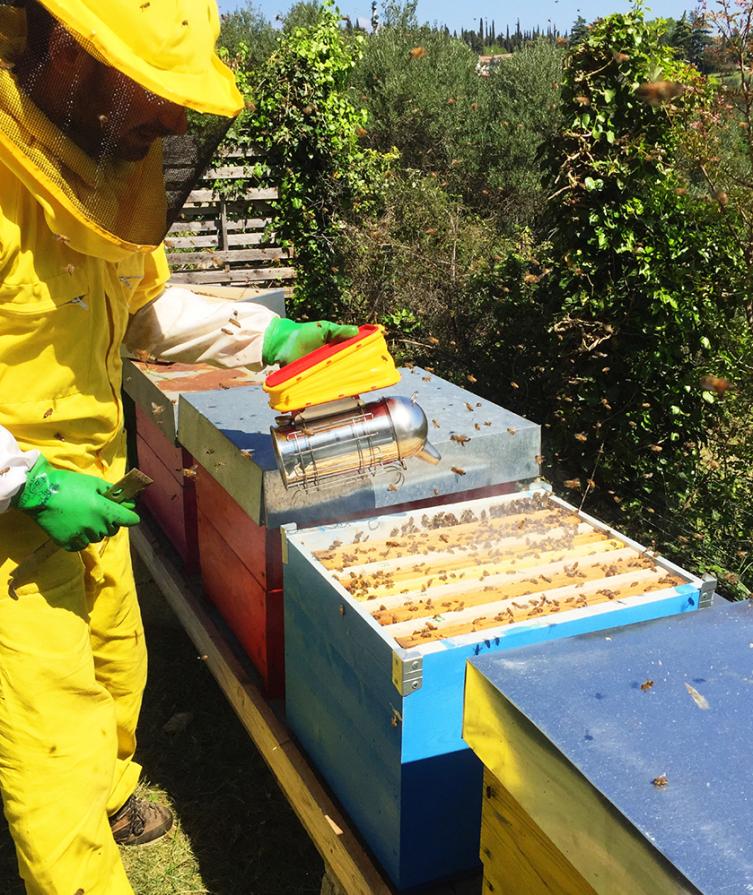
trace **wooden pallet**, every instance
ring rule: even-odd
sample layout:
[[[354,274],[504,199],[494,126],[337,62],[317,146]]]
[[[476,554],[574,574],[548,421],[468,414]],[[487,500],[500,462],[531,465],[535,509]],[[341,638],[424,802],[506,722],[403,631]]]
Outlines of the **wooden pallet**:
[[[226,155],[222,166],[208,171],[187,197],[179,218],[171,227],[165,241],[174,281],[192,284],[275,286],[290,284],[296,273],[291,263],[292,254],[275,243],[275,234],[266,232],[272,216],[270,203],[278,198],[277,187],[265,185],[246,188],[237,201],[221,199],[212,186],[217,178],[228,181],[248,179],[248,167],[256,158],[252,155],[231,154]],[[167,186],[171,185],[170,172],[175,170],[177,178],[182,170],[181,159],[176,158],[167,169]]]

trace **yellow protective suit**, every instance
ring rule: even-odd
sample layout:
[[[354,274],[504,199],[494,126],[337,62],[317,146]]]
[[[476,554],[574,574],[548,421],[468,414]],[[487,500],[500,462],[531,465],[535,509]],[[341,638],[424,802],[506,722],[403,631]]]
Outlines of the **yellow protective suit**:
[[[17,589],[17,600],[9,597],[8,580],[15,567],[46,537],[43,531],[23,513],[13,510],[0,515],[0,789],[29,895],[127,895],[131,893],[106,817],[120,807],[136,787],[140,769],[131,762],[135,746],[135,731],[146,673],[146,652],[130,564],[127,532],[123,530],[108,542],[102,558],[97,544],[78,554],[60,553],[43,565],[37,580]],[[115,482],[125,471],[122,411],[119,394],[121,373],[120,346],[130,313],[160,292],[167,273],[164,255],[133,255],[117,265],[77,253],[55,238],[35,197],[0,165],[0,423],[14,435],[23,449],[37,448],[56,466],[98,475]]]
[[[11,509],[0,515],[0,788],[28,895],[133,895],[106,820],[134,791],[140,770],[133,760],[136,725],[146,673],[146,652],[130,562],[127,531],[76,554],[59,552],[42,566],[35,580],[16,588],[16,599],[10,597],[7,584],[14,569],[46,536],[26,515]],[[85,217],[86,204],[77,203],[77,182],[68,191],[53,170],[25,112],[8,65],[0,67],[0,289],[0,422],[25,450],[39,449],[53,465],[116,480],[125,472],[120,347],[130,315],[160,294],[169,273],[163,250],[131,243]],[[211,50],[218,23],[214,0],[42,0],[91,52],[157,93],[198,109],[228,114],[238,111],[239,98],[231,77]],[[23,45],[20,12],[0,7],[0,56]],[[23,149],[23,134],[32,134],[28,152]]]

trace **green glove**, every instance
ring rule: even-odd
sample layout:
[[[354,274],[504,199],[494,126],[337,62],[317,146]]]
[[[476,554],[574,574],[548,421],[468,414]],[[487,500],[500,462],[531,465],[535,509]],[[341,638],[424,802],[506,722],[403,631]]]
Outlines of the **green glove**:
[[[357,335],[359,330],[357,326],[339,325],[326,321],[299,323],[283,318],[275,318],[268,325],[264,334],[262,358],[265,365],[278,364],[285,365],[306,355],[326,344],[342,342]]]
[[[116,533],[121,526],[132,526],[141,522],[139,517],[133,510],[135,505],[131,500],[118,504],[102,495],[112,486],[99,477],[55,468],[41,456],[27,475],[25,486],[12,500],[13,506],[31,516],[56,544],[69,551],[77,551]]]

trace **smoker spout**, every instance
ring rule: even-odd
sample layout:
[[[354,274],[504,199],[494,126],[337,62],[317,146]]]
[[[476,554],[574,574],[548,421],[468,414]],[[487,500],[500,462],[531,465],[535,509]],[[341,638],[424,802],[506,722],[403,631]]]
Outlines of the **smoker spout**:
[[[435,465],[439,463],[441,459],[441,455],[436,448],[427,441],[422,449],[415,455],[420,459],[433,465]]]

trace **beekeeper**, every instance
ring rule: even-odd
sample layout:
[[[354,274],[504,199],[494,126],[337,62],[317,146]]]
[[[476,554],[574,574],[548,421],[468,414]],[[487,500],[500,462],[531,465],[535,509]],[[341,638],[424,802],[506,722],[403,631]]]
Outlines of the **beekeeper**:
[[[191,144],[197,164],[207,161],[220,133],[215,116],[234,117],[242,103],[231,73],[214,53],[220,22],[214,0],[3,0],[0,4],[0,789],[28,895],[119,895],[132,892],[115,843],[138,844],[163,835],[173,822],[168,810],[134,798],[140,770],[134,761],[135,731],[146,674],[146,651],[130,562],[127,528],[139,521],[132,505],[116,505],[102,493],[125,472],[120,343],[168,358],[261,368],[264,363],[287,362],[325,343],[353,335],[354,328],[283,320],[257,305],[217,303],[178,288],[164,288],[169,273],[161,243],[171,216],[191,184],[165,192],[161,137],[186,134],[188,118],[204,117]],[[49,537],[63,547],[27,580],[8,588],[13,570]]]

